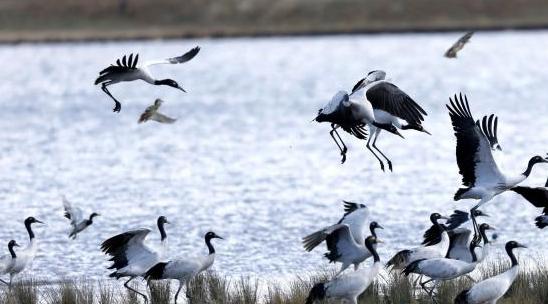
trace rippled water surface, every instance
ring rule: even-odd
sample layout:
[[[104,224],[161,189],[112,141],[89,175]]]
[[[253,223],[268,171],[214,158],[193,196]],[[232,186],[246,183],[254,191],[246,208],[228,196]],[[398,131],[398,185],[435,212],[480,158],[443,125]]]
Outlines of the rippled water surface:
[[[446,213],[457,207],[464,209],[472,206],[472,201],[452,202],[452,197],[460,182],[454,154],[454,140],[445,105],[450,95],[461,91],[467,93],[476,117],[493,112],[500,116],[499,137],[504,151],[498,157],[504,170],[517,174],[523,170],[530,155],[547,153],[548,105],[547,89],[548,31],[477,33],[455,61],[440,56],[459,34],[422,34],[250,39],[228,39],[0,46],[0,57],[4,59],[1,72],[0,167],[0,236],[2,252],[11,237],[25,244],[26,236],[22,220],[32,214],[49,225],[36,228],[41,247],[32,271],[37,275],[58,278],[87,276],[97,278],[107,275],[105,259],[97,249],[101,241],[113,234],[141,226],[153,227],[157,215],[166,215],[172,223],[168,228],[171,256],[206,254],[201,235],[212,229],[227,240],[215,242],[218,253],[215,268],[224,273],[277,277],[324,268],[320,250],[306,254],[300,244],[301,236],[338,220],[342,213],[341,199],[367,203],[374,218],[386,228],[380,235],[386,242],[379,250],[385,260],[398,249],[419,243],[431,210]],[[434,135],[406,131],[406,140],[384,133],[378,144],[393,159],[394,173],[382,173],[373,157],[366,151],[364,142],[343,134],[349,149],[347,162],[341,166],[338,151],[328,134],[329,126],[309,122],[336,91],[349,88],[371,69],[384,69],[395,83],[418,101],[429,112],[425,125]],[[156,87],[139,82],[114,85],[110,91],[123,102],[121,114],[112,113],[112,101],[93,83],[98,71],[123,53],[138,52],[142,59],[175,56],[198,44],[203,49],[193,61],[181,66],[155,66],[152,71],[159,77],[173,77],[188,90],[188,94],[166,87]],[[500,241],[518,237],[536,253],[548,249],[546,232],[534,228],[533,219],[539,212],[514,194],[506,193],[486,206],[490,223],[497,227]],[[68,222],[63,218],[61,193],[86,210],[103,214],[75,242],[67,239]],[[139,113],[158,96],[166,100],[162,111],[179,119],[174,125],[136,124]],[[548,166],[536,166],[527,185],[543,185],[548,173]],[[159,241],[155,230],[150,242]]]

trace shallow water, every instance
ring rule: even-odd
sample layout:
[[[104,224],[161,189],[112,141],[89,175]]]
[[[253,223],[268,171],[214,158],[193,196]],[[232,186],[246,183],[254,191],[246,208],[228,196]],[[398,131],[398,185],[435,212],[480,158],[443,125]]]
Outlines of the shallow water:
[[[0,198],[3,209],[0,215],[0,239],[3,244],[13,237],[23,243],[27,242],[22,219],[32,214],[49,225],[36,228],[41,248],[31,273],[55,279],[86,276],[93,279],[106,276],[105,261],[98,248],[101,241],[114,234],[140,226],[153,227],[157,216],[166,215],[172,223],[168,228],[171,255],[206,254],[202,236],[210,228],[227,240],[215,242],[218,254],[214,267],[222,273],[278,277],[326,268],[321,250],[306,254],[299,241],[306,234],[337,221],[342,214],[341,199],[367,203],[373,216],[386,228],[380,235],[386,242],[379,250],[384,261],[397,250],[419,243],[431,211],[446,213],[457,207],[466,210],[473,202],[452,202],[452,197],[460,182],[454,154],[454,138],[445,106],[449,96],[462,91],[468,95],[475,117],[494,112],[500,117],[499,138],[504,151],[500,156],[501,166],[509,172],[521,173],[530,155],[548,153],[545,136],[548,130],[546,86],[548,52],[548,31],[477,33],[455,61],[441,56],[459,34],[372,35],[257,39],[217,39],[166,41],[0,46],[0,55],[4,60],[1,83]],[[329,126],[309,122],[336,91],[349,88],[370,70],[383,68],[391,79],[429,112],[425,125],[434,135],[406,131],[406,140],[384,133],[378,143],[394,163],[394,173],[383,173],[363,142],[342,134],[349,148],[347,163],[341,166],[338,151],[328,134]],[[170,88],[132,82],[111,87],[111,92],[123,102],[121,114],[112,113],[113,102],[93,83],[98,71],[123,53],[138,52],[142,59],[178,55],[196,44],[203,49],[193,61],[183,66],[155,66],[152,71],[160,77],[173,77],[189,91],[188,95]],[[484,209],[493,216],[488,221],[498,228],[499,243],[515,238],[524,241],[535,254],[547,249],[546,232],[534,228],[533,219],[539,212],[516,195],[509,193],[498,197]],[[63,218],[61,193],[87,212],[96,211],[103,215],[74,242],[67,239],[68,221]],[[157,97],[164,98],[163,113],[180,118],[174,125],[136,124],[140,112]],[[548,166],[536,166],[527,185],[543,185],[548,173]],[[157,242],[158,236],[155,230],[150,242]]]

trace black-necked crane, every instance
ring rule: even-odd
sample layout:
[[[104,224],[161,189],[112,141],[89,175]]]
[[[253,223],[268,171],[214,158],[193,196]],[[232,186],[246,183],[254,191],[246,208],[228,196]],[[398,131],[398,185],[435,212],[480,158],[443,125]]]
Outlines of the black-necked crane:
[[[344,91],[338,92],[326,106],[320,110],[315,120],[319,122],[330,122],[332,127],[330,134],[341,151],[344,162],[347,149],[336,130],[339,127],[360,139],[367,139],[367,132],[362,128],[367,125],[371,132],[366,146],[379,162],[382,170],[384,171],[384,163],[371,148],[371,137],[375,135],[373,146],[388,162],[390,170],[392,170],[391,162],[375,145],[377,137],[381,129],[386,130],[403,138],[398,129],[414,129],[425,131],[421,124],[423,114],[427,115],[410,97],[394,85],[384,80],[386,73],[382,71],[371,71],[366,78],[360,80],[353,88],[350,94]],[[341,142],[340,146],[333,134],[336,134]]]
[[[387,162],[390,171],[392,171],[392,163],[376,145],[377,138],[382,130],[387,130],[402,137],[398,130],[414,130],[430,134],[422,125],[424,118],[427,114],[422,107],[413,100],[410,96],[386,79],[386,73],[380,70],[376,70],[368,73],[366,77],[360,80],[352,89],[352,95],[362,99],[369,109],[373,111],[373,118],[368,120],[367,124],[371,133],[366,146],[379,162],[382,170],[384,171],[384,163],[371,148],[371,140],[373,139],[372,146]]]
[[[29,244],[24,249],[18,250],[15,264],[13,267],[13,271],[19,273],[23,271],[28,268],[30,268],[36,256],[38,249],[38,247],[34,231],[33,232],[32,225],[35,224],[45,224],[32,216],[25,219],[24,224],[28,234],[29,238]]]
[[[112,265],[107,269],[116,269],[108,276],[118,279],[124,277],[130,277],[124,284],[127,289],[138,294],[143,297],[146,303],[148,303],[148,299],[146,295],[130,287],[128,283],[134,279],[145,275],[150,268],[163,260],[166,254],[167,240],[167,235],[164,226],[168,221],[164,216],[160,216],[157,220],[157,226],[160,233],[161,242],[160,246],[154,246],[145,242],[147,236],[152,230],[148,228],[144,228],[128,231],[110,238],[103,242],[100,249],[107,255],[111,256]]]
[[[144,112],[141,115],[137,123],[141,123],[146,122],[149,120],[155,121],[161,123],[170,124],[174,123],[177,119],[172,118],[165,115],[159,112],[159,109],[163,102],[163,100],[159,98],[157,98],[154,103],[153,105],[148,106]]]
[[[470,244],[469,249],[472,258],[471,262],[462,261],[443,257],[439,258],[422,259],[414,261],[405,267],[401,272],[407,276],[413,273],[429,277],[429,280],[420,283],[421,288],[428,293],[434,302],[437,303],[434,297],[434,291],[438,282],[447,280],[451,280],[462,276],[467,275],[475,269],[478,263],[478,261],[475,253],[475,249],[478,245],[477,240],[473,240]],[[426,287],[426,284],[433,281],[434,285],[429,291]]]
[[[328,234],[326,238],[326,243],[328,252],[323,255],[332,263],[338,262],[342,264],[340,269],[336,275],[339,275],[351,265],[354,265],[354,269],[358,270],[360,264],[372,256],[371,251],[367,249],[365,242],[359,243],[353,238],[348,225],[346,224],[337,224],[330,227],[326,232]],[[377,222],[373,221],[370,225],[371,236],[377,238],[376,229],[384,229]]]
[[[62,199],[65,213],[65,217],[70,220],[70,224],[72,228],[69,234],[69,238],[76,239],[77,235],[88,227],[93,224],[93,218],[99,216],[99,214],[94,212],[90,214],[89,218],[84,218],[82,209],[73,205],[70,201],[69,202],[63,194]]]
[[[316,301],[320,301],[324,299],[342,299],[348,301],[352,304],[357,304],[358,296],[364,292],[372,283],[380,271],[382,267],[379,256],[376,250],[376,244],[381,242],[383,242],[370,235],[365,241],[365,246],[370,251],[374,261],[372,266],[367,268],[363,268],[354,272],[350,272],[337,276],[328,282],[314,285],[309,294],[306,301],[306,304],[312,304]]]
[[[109,97],[113,99],[115,103],[114,112],[119,112],[121,109],[121,104],[109,91],[107,87],[120,82],[126,82],[138,80],[142,80],[150,84],[157,85],[166,85],[180,90],[184,92],[186,91],[175,81],[171,79],[163,79],[159,80],[154,78],[148,69],[150,66],[160,64],[178,64],[187,62],[196,56],[200,50],[200,47],[195,47],[181,56],[159,60],[147,61],[137,67],[139,56],[137,53],[135,57],[131,53],[127,59],[125,55],[116,61],[116,65],[111,65],[100,72],[98,77],[95,82],[95,85],[101,84],[101,88]]]
[[[329,133],[339,149],[342,157],[341,162],[343,164],[346,160],[347,147],[337,131],[338,127],[359,139],[367,140],[367,131],[364,129],[365,123],[361,121],[357,115],[353,115],[353,110],[358,107],[357,105],[353,107],[347,92],[343,91],[339,91],[334,95],[329,103],[319,110],[315,121],[320,122],[329,122],[331,125],[331,130]]]
[[[439,227],[442,231],[441,236],[441,240],[437,243],[427,246],[403,250],[397,253],[387,262],[386,266],[387,268],[392,267],[392,269],[402,269],[411,263],[417,260],[445,257],[448,251],[450,240],[447,232],[442,224],[438,222],[441,219],[448,219],[448,218],[437,213],[433,213],[430,217],[431,222]]]
[[[178,297],[183,285],[186,285],[187,291],[187,298],[188,296],[188,285],[193,278],[202,272],[208,269],[213,265],[215,258],[215,249],[211,242],[213,238],[224,239],[211,231],[206,233],[204,237],[206,246],[208,247],[209,252],[207,256],[195,257],[179,258],[165,262],[159,262],[148,270],[145,275],[145,280],[153,280],[174,279],[179,281],[179,286],[174,299],[176,304]]]
[[[451,239],[451,234],[449,232],[454,230],[462,225],[467,222],[471,220],[474,233],[477,233],[477,225],[476,218],[483,216],[489,216],[482,211],[477,208],[470,213],[459,210],[454,210],[453,214],[451,214],[445,225],[442,224],[448,232]],[[422,245],[428,246],[436,244],[441,241],[441,235],[444,229],[441,229],[439,225],[434,223],[429,229],[427,229],[423,235],[423,240]]]
[[[344,210],[345,212],[343,216],[335,225],[340,224],[344,224],[348,225],[350,233],[354,239],[355,242],[359,244],[363,244],[365,240],[366,236],[367,221],[369,216],[369,208],[365,205],[347,201],[343,201],[344,205]],[[303,245],[306,251],[310,251],[326,240],[334,225],[324,228],[303,238]]]
[[[511,268],[500,274],[477,283],[471,288],[467,290],[463,290],[455,299],[454,304],[495,304],[509,289],[515,280],[519,272],[519,263],[513,252],[514,249],[519,248],[525,248],[527,247],[515,241],[510,241],[505,244],[505,249],[511,261]]]
[[[465,44],[469,42],[470,39],[474,33],[475,32],[471,31],[466,33],[461,37],[445,52],[444,56],[448,58],[455,58],[457,57],[457,53],[463,48]]]
[[[11,255],[3,257],[0,261],[0,275],[10,274],[9,282],[3,281],[5,280],[0,279],[0,282],[5,284],[11,288],[12,281],[14,276],[23,270],[23,269],[16,267],[18,266],[17,259],[17,255],[13,247],[20,247],[15,240],[11,240],[8,244],[8,250]]]
[[[547,180],[544,187],[535,187],[517,186],[511,189],[513,191],[519,194],[529,202],[533,205],[538,208],[543,208],[543,214],[535,218],[536,225],[541,229],[548,225],[548,180]]]
[[[465,187],[458,189],[454,196],[455,201],[463,199],[478,199],[480,200],[473,209],[477,209],[497,195],[513,188],[525,180],[530,174],[534,165],[548,162],[548,160],[540,156],[535,156],[530,159],[524,172],[516,176],[507,176],[500,171],[492,155],[492,145],[486,133],[480,125],[479,121],[476,123],[471,113],[467,97],[460,94],[459,98],[455,95],[453,101],[450,97],[450,105],[447,106],[457,141],[456,148],[457,163],[459,168],[459,172],[462,176],[462,182]]]

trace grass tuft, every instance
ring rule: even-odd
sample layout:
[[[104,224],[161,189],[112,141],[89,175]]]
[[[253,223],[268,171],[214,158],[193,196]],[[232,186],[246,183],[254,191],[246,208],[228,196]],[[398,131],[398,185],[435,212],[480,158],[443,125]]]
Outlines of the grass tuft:
[[[270,281],[261,281],[247,277],[231,279],[214,272],[203,273],[189,283],[189,291],[184,285],[179,296],[178,303],[203,304],[300,304],[304,303],[312,286],[320,282],[325,282],[334,276],[334,272],[324,271],[317,274],[296,277],[294,280],[280,282]],[[5,304],[138,304],[143,302],[141,297],[110,281],[99,282],[83,281],[69,281],[57,284],[39,286],[35,280],[29,279],[15,281],[11,289],[0,287],[0,303]],[[417,304],[430,304],[433,300],[418,286],[417,276],[405,277],[396,272],[390,273],[382,272],[377,279],[359,298],[359,304],[398,304],[402,303]],[[521,265],[520,273],[512,286],[503,299],[499,300],[497,304],[541,304],[548,303],[548,266],[544,263],[534,263]],[[454,299],[462,290],[470,288],[475,282],[465,276],[454,280],[441,282],[436,289],[436,299],[438,303],[453,303]],[[150,304],[171,304],[179,284],[178,281],[165,281],[149,282],[148,293]],[[510,265],[504,258],[498,261],[482,264],[471,276],[477,281],[496,275],[509,269]],[[131,286],[139,290],[144,290],[142,281],[137,281]]]

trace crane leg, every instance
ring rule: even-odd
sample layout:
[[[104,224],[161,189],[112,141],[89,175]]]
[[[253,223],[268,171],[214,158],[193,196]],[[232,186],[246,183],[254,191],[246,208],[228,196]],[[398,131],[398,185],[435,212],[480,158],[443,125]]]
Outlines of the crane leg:
[[[121,108],[121,103],[115,98],[113,96],[109,91],[107,88],[107,86],[111,83],[107,82],[102,84],[101,89],[110,97],[112,98],[115,103],[115,108],[114,106],[113,112],[120,112]]]
[[[375,137],[373,141],[372,147],[380,153],[386,160],[390,171],[392,171],[392,164],[389,158],[388,158],[384,155],[382,151],[377,148],[376,143],[378,137],[381,131],[381,129],[377,129],[375,133]]]
[[[382,161],[372,149],[371,150],[370,144],[372,136],[370,136],[366,145],[367,149],[372,153],[379,162],[379,163],[381,167],[381,169],[384,173],[384,163]]]
[[[179,282],[179,286],[177,292],[176,291],[174,302],[175,300],[175,304],[177,304],[177,301],[178,297],[183,285],[183,282]]]
[[[430,279],[424,282],[422,282],[418,285],[420,285],[422,289],[430,295],[431,293],[431,291],[428,291],[427,287],[426,289],[426,284],[434,280]]]
[[[330,133],[330,135],[336,144],[339,149],[342,156],[342,160],[341,163],[344,163],[346,159],[346,156],[347,148],[343,141],[342,140],[336,129],[339,127],[334,124],[331,124],[332,130],[328,133]],[[334,132],[337,136],[337,137],[341,143],[341,145],[340,146],[334,135]],[[342,148],[341,146],[342,144]]]
[[[125,287],[129,290],[133,292],[138,294],[144,298],[145,304],[148,303],[148,299],[146,295],[132,288],[127,284],[131,281],[136,277],[131,277],[129,280],[124,283],[124,287]]]
[[[191,300],[190,287],[190,280],[187,279],[186,283],[185,281],[186,296],[189,301]]]
[[[9,283],[1,279],[0,278],[0,283],[2,283],[8,286],[9,286]]]
[[[490,196],[484,197],[482,198],[478,204],[474,206],[471,210],[471,212],[476,210],[483,205],[488,202],[493,198],[493,195],[488,195]]]

